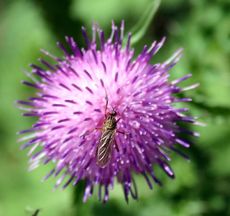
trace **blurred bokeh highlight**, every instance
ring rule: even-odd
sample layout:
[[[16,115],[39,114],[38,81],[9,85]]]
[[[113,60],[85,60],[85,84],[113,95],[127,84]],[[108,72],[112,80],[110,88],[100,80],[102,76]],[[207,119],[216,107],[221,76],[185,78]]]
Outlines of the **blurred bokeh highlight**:
[[[167,216],[230,215],[230,69],[230,2],[226,0],[163,0],[145,35],[134,47],[138,52],[145,43],[149,45],[154,40],[167,35],[167,40],[165,46],[153,59],[153,63],[167,58],[179,47],[184,47],[184,56],[171,73],[171,78],[178,78],[187,73],[193,73],[192,81],[187,81],[185,85],[196,82],[200,83],[201,87],[185,94],[193,97],[193,102],[187,107],[191,108],[191,112],[208,125],[204,128],[196,126],[192,128],[200,133],[202,137],[193,139],[193,147],[185,151],[191,158],[190,162],[172,153],[172,163],[176,176],[175,180],[168,179],[162,171],[157,169],[158,175],[164,184],[161,188],[156,185],[151,191],[141,176],[136,176],[140,199],[126,204],[121,187],[117,184],[111,193],[111,198],[107,204],[100,204],[95,194],[86,204],[82,204],[81,184],[75,189],[72,185],[65,190],[52,191],[56,179],[50,179],[43,184],[40,180],[50,170],[50,166],[40,167],[31,173],[27,171],[27,160],[26,151],[20,151],[20,145],[17,141],[16,132],[30,127],[35,120],[23,117],[15,105],[16,99],[24,99],[34,94],[31,89],[20,84],[21,80],[28,79],[22,70],[29,70],[28,63],[37,63],[37,59],[43,55],[38,51],[43,48],[58,56],[62,55],[56,46],[56,41],[64,41],[65,35],[73,36],[80,45],[84,47],[80,29],[83,24],[89,31],[93,22],[97,22],[105,31],[109,35],[112,20],[119,24],[123,18],[126,23],[126,32],[132,29],[154,0],[67,0],[63,1],[47,0],[0,0],[0,149],[0,216],[16,216],[33,215],[36,209],[41,209],[38,215],[45,216],[57,216],[68,215],[73,216],[90,215],[150,216],[148,215]]]

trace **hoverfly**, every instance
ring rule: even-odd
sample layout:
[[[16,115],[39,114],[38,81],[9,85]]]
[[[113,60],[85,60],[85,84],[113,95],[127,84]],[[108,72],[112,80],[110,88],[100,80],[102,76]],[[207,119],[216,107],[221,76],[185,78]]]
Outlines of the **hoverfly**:
[[[108,113],[107,112],[108,102],[108,98],[106,93],[106,98],[105,115],[105,119],[103,124],[102,131],[96,151],[96,159],[98,166],[102,167],[103,168],[107,165],[111,157],[113,149],[113,146],[114,142],[117,150],[118,151],[119,151],[115,138],[116,133],[117,129],[117,124],[120,119],[116,119],[117,113],[113,108],[113,111]],[[123,133],[124,132],[118,131],[119,133]]]

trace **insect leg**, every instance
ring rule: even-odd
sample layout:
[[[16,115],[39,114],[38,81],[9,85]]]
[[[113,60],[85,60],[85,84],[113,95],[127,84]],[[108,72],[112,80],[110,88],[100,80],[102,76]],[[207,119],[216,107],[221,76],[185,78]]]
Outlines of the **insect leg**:
[[[101,130],[104,128],[94,128],[90,130],[87,130],[84,134],[80,135],[81,138],[85,138],[85,136],[90,134],[91,133],[96,130]]]
[[[129,135],[131,134],[124,131],[118,130],[116,131],[119,133],[125,135]]]
[[[116,130],[118,133],[128,136],[131,138],[131,134],[124,131],[118,130]]]
[[[114,137],[114,142],[117,152],[119,152],[119,148],[116,140]]]
[[[118,118],[116,121],[117,124],[119,122],[121,118]]]
[[[102,130],[104,128],[96,128],[93,130]]]

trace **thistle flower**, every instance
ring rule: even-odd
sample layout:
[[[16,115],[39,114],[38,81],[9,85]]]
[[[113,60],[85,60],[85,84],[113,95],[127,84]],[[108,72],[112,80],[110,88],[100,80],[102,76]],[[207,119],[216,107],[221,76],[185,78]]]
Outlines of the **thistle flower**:
[[[42,59],[38,59],[46,68],[32,64],[32,73],[27,73],[33,82],[23,81],[23,84],[37,89],[36,96],[30,98],[26,101],[17,101],[21,108],[27,111],[23,116],[34,116],[38,118],[36,123],[30,129],[19,132],[22,134],[29,134],[22,137],[19,141],[26,141],[22,149],[30,147],[30,169],[34,169],[40,165],[54,162],[55,166],[45,178],[61,175],[56,183],[55,188],[62,184],[63,189],[71,183],[75,185],[81,180],[86,180],[86,185],[84,197],[84,201],[92,195],[94,187],[98,185],[98,195],[100,200],[106,202],[109,197],[109,190],[113,187],[115,179],[122,185],[126,201],[130,194],[135,200],[137,196],[137,188],[132,173],[142,174],[151,190],[153,181],[160,184],[153,170],[153,165],[157,164],[164,170],[169,177],[173,178],[174,174],[168,163],[170,159],[168,152],[173,151],[180,153],[175,146],[178,144],[186,148],[190,146],[189,142],[179,137],[181,132],[195,136],[199,134],[187,130],[180,127],[178,122],[198,123],[194,118],[186,115],[187,108],[175,108],[174,104],[178,102],[186,102],[192,100],[188,98],[176,98],[174,94],[194,88],[197,84],[182,89],[176,85],[189,78],[191,74],[173,81],[169,81],[169,71],[181,57],[182,49],[180,49],[167,61],[157,64],[149,64],[150,60],[163,45],[165,38],[158,42],[154,41],[150,47],[145,46],[140,54],[134,60],[134,50],[130,47],[131,35],[130,33],[125,45],[123,41],[124,21],[119,28],[113,23],[110,38],[106,40],[103,32],[97,25],[93,25],[92,40],[88,37],[85,28],[81,28],[87,45],[87,49],[80,49],[72,37],[66,37],[67,42],[71,49],[71,55],[61,43],[57,44],[65,54],[63,59],[54,56],[46,51],[41,51],[57,62],[52,64]],[[113,136],[105,138],[110,140],[103,144],[110,145],[107,151],[108,160],[104,166],[99,165],[97,155],[98,145],[102,145],[102,131],[109,130],[105,125],[108,116],[115,112],[114,118],[116,122]],[[99,35],[100,48],[96,43],[96,34]]]

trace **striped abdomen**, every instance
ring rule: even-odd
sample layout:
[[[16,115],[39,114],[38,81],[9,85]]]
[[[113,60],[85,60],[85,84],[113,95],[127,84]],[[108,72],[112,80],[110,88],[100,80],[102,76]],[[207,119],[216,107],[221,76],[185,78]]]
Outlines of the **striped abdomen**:
[[[102,133],[99,143],[97,147],[96,155],[97,163],[100,167],[105,167],[109,161],[110,160],[113,148],[113,143],[115,134],[115,130],[107,130]]]

